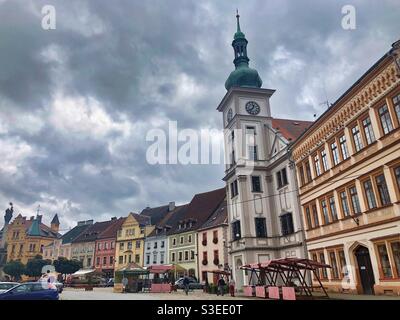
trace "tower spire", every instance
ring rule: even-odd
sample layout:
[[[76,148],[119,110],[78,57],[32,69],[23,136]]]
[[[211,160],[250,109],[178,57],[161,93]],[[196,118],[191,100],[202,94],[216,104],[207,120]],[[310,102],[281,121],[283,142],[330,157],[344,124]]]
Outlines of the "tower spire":
[[[236,10],[237,16],[236,14],[237,22],[237,32],[241,32],[240,25],[240,20],[239,22],[240,16],[237,8]]]
[[[253,87],[260,88],[262,84],[262,81],[258,74],[256,70],[249,68],[249,60],[247,53],[247,46],[248,42],[244,34],[241,30],[240,25],[240,16],[237,8],[236,12],[237,26],[237,30],[235,34],[233,39],[232,46],[234,50],[234,60],[235,70],[231,73],[226,82],[225,86],[228,91],[232,86],[249,87]]]

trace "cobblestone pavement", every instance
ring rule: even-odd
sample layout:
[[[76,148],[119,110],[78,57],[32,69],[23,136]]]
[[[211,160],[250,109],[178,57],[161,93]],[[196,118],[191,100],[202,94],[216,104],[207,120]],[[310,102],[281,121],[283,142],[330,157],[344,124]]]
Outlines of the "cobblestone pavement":
[[[245,299],[242,297],[232,297],[228,295],[220,296],[204,293],[200,290],[196,290],[189,292],[188,296],[181,290],[171,293],[114,293],[112,288],[96,288],[92,291],[86,291],[83,289],[79,289],[65,288],[63,292],[60,295],[60,300],[236,300]]]
[[[218,296],[214,294],[208,294],[204,293],[200,290],[191,291],[187,297],[182,290],[178,290],[178,292],[168,293],[114,293],[112,288],[96,288],[92,291],[86,291],[83,289],[79,289],[65,288],[63,292],[60,296],[60,300],[234,300],[239,300],[243,299],[262,300],[258,298],[249,298],[241,296],[237,297],[232,297],[228,295],[222,296]],[[400,296],[396,297],[392,296],[355,295],[345,294],[335,294],[331,293],[329,298],[337,300],[396,300],[400,301]],[[317,296],[315,300],[318,300]]]

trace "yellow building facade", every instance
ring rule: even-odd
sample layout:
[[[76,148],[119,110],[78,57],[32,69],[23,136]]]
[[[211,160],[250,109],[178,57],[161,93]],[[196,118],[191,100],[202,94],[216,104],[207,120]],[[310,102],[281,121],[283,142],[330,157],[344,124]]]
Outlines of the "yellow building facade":
[[[139,215],[134,213],[130,213],[117,233],[115,261],[115,270],[117,270],[127,266],[131,263],[134,263],[140,266],[144,266],[144,248],[145,238],[153,231],[154,227],[150,225],[150,221],[149,217]]]
[[[296,167],[309,258],[330,264],[332,269],[322,270],[320,276],[325,287],[332,291],[348,293],[400,295],[400,62],[400,41],[393,45],[392,50],[378,61],[307,130],[293,145],[293,157]]]
[[[50,228],[41,222],[43,216],[31,217],[29,220],[20,214],[9,225],[7,231],[7,262],[14,261],[19,261],[24,264],[25,264],[31,259],[38,255],[44,256],[43,255],[44,248],[52,243],[56,239],[61,236],[58,232],[59,224],[52,224]]]

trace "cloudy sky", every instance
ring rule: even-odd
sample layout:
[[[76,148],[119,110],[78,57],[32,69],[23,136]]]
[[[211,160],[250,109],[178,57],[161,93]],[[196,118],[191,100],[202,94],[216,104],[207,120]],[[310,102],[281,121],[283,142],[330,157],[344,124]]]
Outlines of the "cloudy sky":
[[[216,107],[226,92],[224,82],[233,68],[232,36],[235,31],[235,10],[239,7],[242,28],[249,42],[248,51],[252,66],[258,70],[263,80],[263,87],[277,90],[271,100],[273,117],[313,120],[313,113],[321,114],[326,107],[320,104],[328,98],[332,103],[400,38],[399,13],[399,0],[322,1],[248,0],[244,1],[220,0],[209,1],[187,0],[121,0],[61,1],[0,0],[0,209],[5,210],[9,201],[13,201],[16,212],[28,216],[34,215],[40,203],[46,223],[55,212],[59,213],[63,230],[73,226],[77,220],[91,218],[101,220],[173,201],[184,204],[196,193],[222,187],[223,165],[148,165],[145,155],[149,144],[145,138],[148,131],[155,128],[166,128],[169,120],[178,121],[178,129],[221,129],[222,121]],[[356,8],[356,30],[345,30],[341,27],[342,7],[348,3]],[[53,5],[56,10],[56,30],[42,30],[43,5]]]

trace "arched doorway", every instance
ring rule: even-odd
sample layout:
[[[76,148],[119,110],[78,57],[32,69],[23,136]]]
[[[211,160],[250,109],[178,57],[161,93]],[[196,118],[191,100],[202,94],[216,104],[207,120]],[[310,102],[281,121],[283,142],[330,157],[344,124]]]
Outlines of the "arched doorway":
[[[235,280],[237,289],[241,289],[243,287],[244,283],[243,270],[239,268],[243,265],[241,258],[237,258],[235,261],[235,274],[236,278]]]
[[[374,287],[375,281],[371,261],[369,252],[368,248],[360,245],[355,249],[354,253],[357,261],[358,269],[358,273],[361,286],[362,286],[363,294],[374,294]]]

